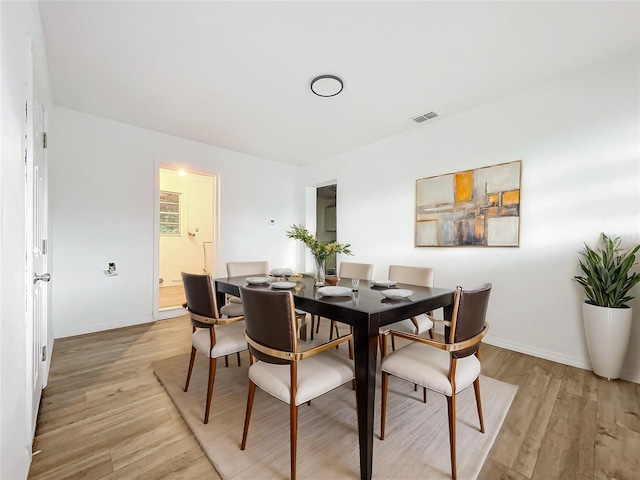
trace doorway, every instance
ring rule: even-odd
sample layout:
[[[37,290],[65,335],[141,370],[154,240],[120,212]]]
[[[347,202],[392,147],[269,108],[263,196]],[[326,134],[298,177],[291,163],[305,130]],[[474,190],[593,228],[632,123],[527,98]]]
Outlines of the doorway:
[[[158,223],[157,318],[170,318],[185,314],[182,305],[186,301],[180,272],[206,274],[212,275],[214,264],[214,217],[216,193],[216,175],[187,171],[181,168],[160,167],[157,217]]]
[[[337,238],[336,206],[337,190],[337,184],[332,184],[316,188],[316,235],[318,240],[323,241],[335,241]],[[332,255],[326,262],[327,274],[336,274],[336,256]]]

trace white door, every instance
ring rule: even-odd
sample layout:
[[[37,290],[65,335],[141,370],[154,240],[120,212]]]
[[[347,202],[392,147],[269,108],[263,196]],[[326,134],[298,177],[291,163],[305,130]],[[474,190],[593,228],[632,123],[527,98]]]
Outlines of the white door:
[[[25,104],[26,129],[25,148],[26,206],[25,210],[26,264],[26,315],[27,337],[32,347],[28,353],[28,387],[32,397],[31,414],[30,416],[32,435],[35,431],[38,411],[44,380],[43,372],[46,358],[47,314],[47,301],[49,274],[47,270],[46,228],[47,224],[46,193],[46,175],[44,145],[44,110],[34,93],[33,67],[30,43],[28,41],[29,71],[27,77],[27,98]]]

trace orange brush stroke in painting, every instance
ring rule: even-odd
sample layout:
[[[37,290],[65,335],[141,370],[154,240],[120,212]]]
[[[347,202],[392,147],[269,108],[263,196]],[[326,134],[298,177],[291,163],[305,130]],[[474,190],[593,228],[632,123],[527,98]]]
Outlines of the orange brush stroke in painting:
[[[508,191],[503,193],[502,198],[503,205],[512,205],[519,204],[519,190],[511,190],[513,191]]]
[[[467,172],[461,172],[455,174],[455,202],[460,203],[469,201],[472,199],[473,187],[473,174],[472,170]]]
[[[483,216],[477,216],[475,219],[475,234],[476,238],[483,238],[484,234],[484,224],[485,224],[484,220],[485,220]]]

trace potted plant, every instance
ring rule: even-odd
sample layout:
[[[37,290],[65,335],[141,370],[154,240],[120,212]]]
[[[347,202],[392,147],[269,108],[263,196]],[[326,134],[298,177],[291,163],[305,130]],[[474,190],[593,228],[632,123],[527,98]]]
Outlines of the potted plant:
[[[307,229],[301,225],[293,224],[287,234],[288,237],[302,241],[310,250],[315,260],[315,266],[314,281],[316,286],[324,285],[325,279],[325,268],[326,260],[332,255],[338,253],[343,253],[349,255],[353,255],[349,248],[351,244],[341,244],[334,241],[319,241],[309,233]]]
[[[634,297],[628,293],[640,280],[640,273],[630,271],[635,262],[635,254],[640,250],[640,245],[625,250],[620,247],[621,241],[620,237],[612,238],[602,233],[597,251],[586,245],[581,254],[580,266],[584,275],[574,276],[575,280],[583,287],[587,298],[583,305],[583,316],[587,346],[594,373],[598,376],[610,380],[619,378],[628,345],[631,330],[632,308],[626,304]]]

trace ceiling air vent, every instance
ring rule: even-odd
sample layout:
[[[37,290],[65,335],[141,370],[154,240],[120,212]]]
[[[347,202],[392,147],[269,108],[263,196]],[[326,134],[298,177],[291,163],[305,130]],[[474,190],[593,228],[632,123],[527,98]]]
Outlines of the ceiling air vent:
[[[417,123],[421,123],[430,119],[436,118],[439,114],[436,112],[432,111],[419,116],[413,117],[415,118],[411,119]]]

